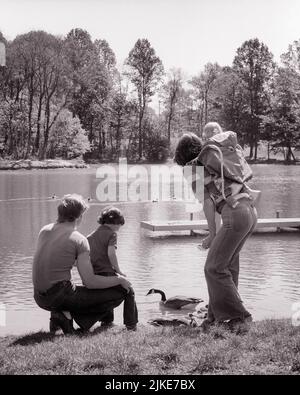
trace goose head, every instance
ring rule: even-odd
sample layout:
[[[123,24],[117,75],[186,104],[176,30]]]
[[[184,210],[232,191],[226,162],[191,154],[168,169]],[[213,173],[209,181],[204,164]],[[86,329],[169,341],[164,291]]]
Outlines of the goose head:
[[[157,293],[161,295],[161,301],[164,301],[162,302],[166,301],[166,297],[164,292],[158,289],[151,288],[153,289],[150,289],[146,295],[146,296],[148,295]]]
[[[152,288],[153,289],[150,289],[146,295],[146,296],[152,294],[156,293],[156,290]]]

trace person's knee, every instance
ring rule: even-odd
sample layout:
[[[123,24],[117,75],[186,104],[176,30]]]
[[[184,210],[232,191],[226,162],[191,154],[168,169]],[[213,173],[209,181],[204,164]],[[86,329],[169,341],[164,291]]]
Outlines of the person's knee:
[[[130,287],[129,290],[128,295],[131,297],[135,297],[135,293],[132,287]]]
[[[205,277],[208,278],[214,276],[216,271],[215,270],[211,265],[205,265],[204,269]]]

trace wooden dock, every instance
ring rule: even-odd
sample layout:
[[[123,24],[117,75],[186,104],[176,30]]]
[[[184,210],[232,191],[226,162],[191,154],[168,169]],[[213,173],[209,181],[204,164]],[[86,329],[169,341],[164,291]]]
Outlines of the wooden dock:
[[[141,221],[141,227],[149,230],[154,232],[157,231],[185,231],[208,230],[207,221],[205,220],[186,220],[164,221],[154,220],[156,221]],[[300,218],[269,218],[265,219],[259,219],[255,230],[259,229],[268,228],[274,228],[278,231],[283,231],[287,228],[291,228],[300,230]]]

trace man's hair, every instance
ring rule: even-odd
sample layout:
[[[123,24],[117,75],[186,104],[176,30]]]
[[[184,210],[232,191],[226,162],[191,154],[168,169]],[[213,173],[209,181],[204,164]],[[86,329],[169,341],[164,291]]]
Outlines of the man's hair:
[[[212,137],[217,134],[224,132],[218,122],[208,122],[204,127],[202,135],[204,140],[206,140]]]
[[[120,225],[124,225],[125,221],[124,217],[119,209],[115,207],[110,206],[103,209],[98,219],[98,223],[102,225],[105,224]]]
[[[184,134],[179,140],[176,147],[174,160],[178,165],[183,166],[184,166],[189,162],[198,156],[202,148],[202,143],[200,139],[197,135],[193,133],[188,133],[190,134]]]
[[[58,218],[57,222],[61,223],[66,222],[72,222],[79,218],[88,207],[87,203],[86,203],[81,195],[75,194],[66,194],[68,195],[64,195],[57,209],[58,211]]]

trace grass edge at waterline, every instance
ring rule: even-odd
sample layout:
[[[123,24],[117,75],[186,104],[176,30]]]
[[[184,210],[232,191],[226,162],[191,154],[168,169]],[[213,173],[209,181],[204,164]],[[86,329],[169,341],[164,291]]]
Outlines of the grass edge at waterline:
[[[271,319],[256,322],[252,324],[250,330],[246,333],[237,334],[220,327],[215,327],[207,333],[202,333],[201,328],[181,327],[154,327],[140,324],[137,332],[129,332],[118,326],[104,331],[97,330],[87,335],[53,336],[45,332],[41,332],[15,337],[11,336],[0,338],[0,374],[77,374],[148,375],[201,374],[300,374],[300,326],[293,326],[291,320],[283,319],[277,320]]]

